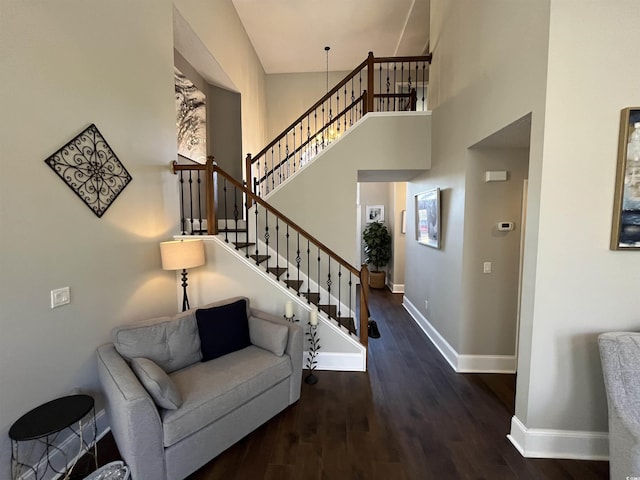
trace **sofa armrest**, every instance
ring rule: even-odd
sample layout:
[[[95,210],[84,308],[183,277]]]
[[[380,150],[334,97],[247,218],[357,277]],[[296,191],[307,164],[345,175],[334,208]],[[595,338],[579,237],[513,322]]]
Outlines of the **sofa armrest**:
[[[112,432],[121,455],[130,468],[132,478],[136,480],[151,479],[164,480],[166,476],[162,422],[158,410],[153,401],[123,358],[119,355],[111,343],[97,348],[97,358],[99,379],[106,399],[106,408]]]
[[[293,368],[290,395],[290,404],[296,402],[300,397],[303,361],[303,330],[301,326],[295,323],[287,321],[279,317],[263,311],[251,308],[251,313],[253,317],[278,324],[285,325],[288,329],[288,335],[285,353],[290,357]]]
[[[640,477],[640,333],[624,332],[612,332],[599,335],[598,339],[608,406],[610,459],[611,479]]]

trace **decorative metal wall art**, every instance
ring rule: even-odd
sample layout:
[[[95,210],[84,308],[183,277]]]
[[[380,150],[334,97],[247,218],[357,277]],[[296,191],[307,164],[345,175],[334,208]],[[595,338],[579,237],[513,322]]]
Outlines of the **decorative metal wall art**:
[[[610,247],[613,250],[640,250],[640,107],[630,107],[622,110],[620,127],[617,170],[614,203],[613,222]]]
[[[44,161],[85,203],[97,216],[101,217],[132,179],[132,178],[95,125],[90,126],[55,153]]]
[[[177,142],[178,154],[202,164],[206,164],[206,96],[183,74],[174,66],[175,80]]]

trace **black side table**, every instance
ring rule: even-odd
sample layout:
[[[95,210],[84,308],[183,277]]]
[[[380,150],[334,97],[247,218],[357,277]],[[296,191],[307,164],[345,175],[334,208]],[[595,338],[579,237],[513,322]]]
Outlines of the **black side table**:
[[[85,450],[94,457],[97,469],[97,426],[95,420],[95,411],[94,400],[91,396],[82,394],[63,397],[46,403],[26,413],[12,425],[9,431],[9,436],[12,441],[12,479],[17,479],[23,468],[29,469],[34,475],[35,480],[43,477],[49,469],[58,474],[63,474],[65,470],[59,471],[51,463],[53,453],[57,452],[62,454],[65,460],[65,465],[69,465],[66,452],[54,443],[58,435],[65,430],[70,430],[79,441],[79,451],[71,463],[66,478],[72,471],[83,450]],[[44,450],[35,464],[27,463],[29,459],[21,460],[19,454],[19,442],[36,441],[45,446]],[[93,423],[93,438],[89,441],[83,437],[83,419],[90,414],[86,422]],[[40,465],[46,459],[43,473],[39,478]],[[93,444],[93,452],[90,451]]]

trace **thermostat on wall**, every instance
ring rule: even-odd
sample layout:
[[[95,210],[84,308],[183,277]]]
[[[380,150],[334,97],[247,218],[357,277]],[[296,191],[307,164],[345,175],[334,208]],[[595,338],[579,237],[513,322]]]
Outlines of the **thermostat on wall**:
[[[497,226],[499,231],[510,231],[514,230],[514,223],[512,222],[498,222]]]

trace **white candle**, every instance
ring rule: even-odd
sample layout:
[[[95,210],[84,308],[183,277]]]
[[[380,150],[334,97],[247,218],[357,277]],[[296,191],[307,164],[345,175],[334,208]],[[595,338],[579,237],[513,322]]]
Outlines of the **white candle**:
[[[311,326],[316,326],[318,323],[318,313],[316,310],[312,310],[310,313],[310,319],[309,321]]]
[[[288,318],[292,318],[293,316],[293,306],[292,301],[287,301],[285,305],[285,316]]]

